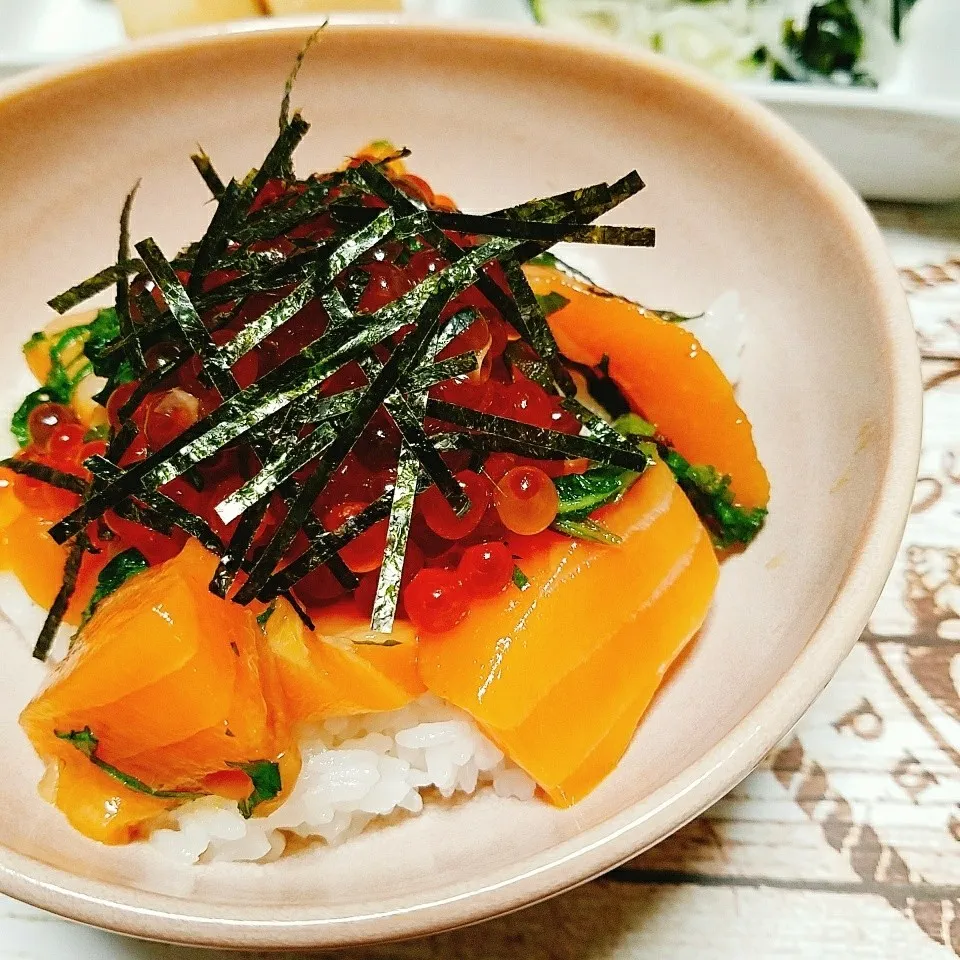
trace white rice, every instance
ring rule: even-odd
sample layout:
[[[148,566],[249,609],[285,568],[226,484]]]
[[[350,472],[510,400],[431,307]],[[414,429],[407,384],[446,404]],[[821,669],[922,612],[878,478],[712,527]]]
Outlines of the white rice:
[[[166,824],[153,831],[147,842],[164,855],[187,864],[222,861],[269,861],[282,855],[289,836],[337,844],[360,833],[373,819],[420,813],[429,792],[447,798],[492,788],[499,796],[528,800],[534,798],[535,782],[514,764],[481,732],[469,716],[430,694],[397,711],[331,719],[305,733],[300,746],[304,766],[288,799],[268,817],[243,820],[235,802],[211,797],[189,803],[172,812]]]

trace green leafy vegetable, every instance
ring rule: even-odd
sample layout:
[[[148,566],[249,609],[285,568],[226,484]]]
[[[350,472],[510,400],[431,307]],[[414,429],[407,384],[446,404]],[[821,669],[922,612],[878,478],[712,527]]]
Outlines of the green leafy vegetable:
[[[574,521],[584,519],[601,507],[619,500],[641,474],[636,472],[609,467],[601,467],[588,470],[581,474],[571,474],[553,478],[559,497],[558,518]]]
[[[71,399],[44,387],[42,387],[25,396],[10,419],[10,431],[22,448],[30,442],[30,429],[27,425],[31,413],[42,403],[66,403]]]
[[[618,417],[613,424],[613,428],[623,435],[629,436],[654,437],[656,433],[656,426],[637,414],[631,412]]]
[[[162,800],[194,800],[210,794],[201,791],[181,791],[156,789],[133,776],[102,760],[99,756],[100,741],[88,725],[82,729],[66,732],[54,731],[57,738],[71,744],[92,763],[127,789]],[[248,820],[260,804],[275,799],[282,790],[282,781],[278,763],[263,760],[229,765],[249,775],[253,785],[253,792],[239,804],[240,814]]]
[[[537,294],[536,298],[545,316],[549,316],[566,306],[570,302],[568,298],[556,291],[552,291],[544,295]]]
[[[276,609],[276,604],[274,603],[268,606],[262,613],[257,616],[257,621],[261,628],[265,628]]]
[[[119,330],[115,308],[99,311],[90,324],[72,326],[61,332],[51,344],[49,350],[50,368],[43,386],[29,394],[21,403],[11,420],[11,429],[20,446],[26,446],[30,441],[27,423],[31,410],[43,403],[69,404],[78,383],[92,372],[108,376],[115,371],[116,363],[108,372],[97,368],[97,350],[118,336]],[[36,333],[23,346],[24,351],[48,341],[44,334]]]
[[[155,789],[136,778],[103,761],[98,755],[99,740],[93,733],[90,727],[86,726],[81,730],[66,732],[55,731],[55,737],[71,744],[96,766],[125,787],[135,792],[148,795],[163,800],[175,800],[194,799],[206,795],[196,791],[171,791]]]
[[[240,813],[246,819],[251,818],[257,806],[274,799],[279,795],[283,788],[281,774],[278,764],[271,761],[262,760],[244,764],[235,764],[234,767],[241,770],[249,776],[253,785],[253,792],[239,804]]]
[[[589,518],[579,519],[559,518],[553,523],[553,528],[559,532],[576,539],[589,540],[611,546],[617,546],[622,543],[622,539],[604,526],[596,521]]]
[[[140,551],[135,548],[129,548],[109,561],[99,574],[97,584],[84,615],[84,622],[92,617],[100,603],[114,592],[123,584],[137,574],[148,568],[149,563]]]
[[[830,76],[838,72],[849,73],[856,80],[865,79],[856,69],[864,50],[864,36],[858,17],[849,0],[827,0],[811,8],[805,25],[799,25],[791,18],[784,23],[782,40],[787,51],[792,54],[800,65],[818,75]],[[791,72],[775,62],[774,79],[793,80],[798,78]]]
[[[713,466],[693,466],[675,450],[670,449],[663,452],[663,460],[672,471],[679,485],[688,497],[710,532],[715,545],[721,550],[749,544],[762,528],[768,512],[765,508],[744,508],[735,504],[731,488],[731,477],[719,473]]]

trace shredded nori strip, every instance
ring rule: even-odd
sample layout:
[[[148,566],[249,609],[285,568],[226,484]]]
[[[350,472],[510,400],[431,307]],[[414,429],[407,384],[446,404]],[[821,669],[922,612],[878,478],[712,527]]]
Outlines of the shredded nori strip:
[[[48,301],[48,305],[59,314],[63,314],[107,289],[121,278],[141,272],[144,268],[142,261],[134,259],[114,264],[100,271],[89,278]]]
[[[366,389],[340,431],[318,462],[312,475],[307,481],[275,534],[250,572],[247,580],[237,595],[237,602],[246,603],[253,599],[292,541],[315,500],[331,475],[340,465],[373,415],[408,370],[421,362],[439,325],[439,315],[450,298],[451,293],[439,292],[431,297],[421,310],[417,325],[400,343]],[[457,484],[456,494],[448,498],[452,508],[461,515],[469,509],[469,502]]]
[[[392,492],[387,492],[363,511],[350,519],[338,530],[318,538],[295,560],[270,577],[255,597],[266,602],[288,589],[339,550],[377,522],[388,516],[392,503]]]
[[[281,132],[290,124],[289,115],[292,92],[305,59],[310,49],[320,38],[329,21],[325,21],[319,28],[312,32],[302,46],[286,79],[279,117],[279,125]]]
[[[171,264],[165,259],[153,239],[149,238],[137,244],[136,248],[157,285],[186,340],[203,362],[205,372],[224,399],[235,394],[239,389],[226,360],[208,331]]]
[[[30,460],[15,458],[8,458],[0,462],[0,466],[18,474],[23,475],[58,488],[82,495],[86,492],[88,484],[80,477],[60,471],[45,464]]]
[[[447,303],[473,285],[531,345],[547,388],[572,398],[574,388],[539,304],[521,270],[521,264],[559,240],[652,246],[654,233],[648,228],[597,226],[590,222],[643,187],[635,172],[611,185],[598,184],[483,215],[432,211],[406,194],[382,172],[390,161],[408,155],[405,149],[376,163],[362,162],[338,173],[301,182],[293,181],[292,153],[309,128],[298,112],[290,116],[290,94],[305,48],[286,82],[278,137],[263,164],[241,181],[223,182],[202,150],[192,159],[219,203],[203,239],[169,263],[150,239],[136,245],[143,261],[129,260],[122,237],[118,263],[56,299],[56,307],[74,303],[116,281],[121,333],[101,354],[126,350],[142,380],[120,414],[129,419],[147,396],[192,356],[200,357],[202,374],[220,393],[223,403],[163,449],[124,469],[113,466],[136,432],[125,424],[112,438],[107,457],[89,461],[96,478],[84,504],[50,531],[58,542],[81,537],[84,525],[108,509],[153,512],[169,526],[179,525],[223,557],[212,587],[223,596],[241,568],[248,572],[236,602],[282,594],[319,564],[327,562],[339,580],[357,584],[336,551],[388,514],[388,545],[375,600],[373,628],[388,631],[393,619],[414,497],[431,479],[458,512],[470,505],[439,451],[476,448],[511,450],[546,460],[586,456],[595,462],[640,471],[650,462],[645,451],[599,430],[577,437],[427,399],[431,386],[478,369],[478,356],[469,353],[437,362],[434,357],[480,316],[470,308],[441,321]],[[325,532],[310,510],[316,497],[381,406],[392,416],[402,435],[398,481],[383,497],[334,533]],[[160,489],[227,445],[250,443],[262,467],[240,490],[217,506],[222,518],[241,521],[228,548]],[[354,314],[370,275],[356,263],[379,244],[406,244],[410,251],[432,245],[448,263],[407,293],[370,314]],[[312,301],[320,301],[330,318],[326,329],[290,360],[241,391],[230,369],[241,357],[278,331]],[[280,300],[219,347],[209,333],[229,322],[248,295],[281,291]],[[323,214],[331,217],[333,235],[320,240],[296,240],[289,254],[249,248]],[[129,325],[128,276],[146,268],[164,296],[168,309],[159,311],[148,293],[140,300],[144,323]],[[368,385],[324,398],[315,393],[325,380],[354,360],[368,373]],[[274,491],[287,503],[287,514],[268,542],[251,551]],[[174,361],[143,376],[139,361],[148,345],[173,340]],[[280,178],[289,188],[254,214],[249,207],[268,182]],[[396,344],[381,367],[370,351],[408,324],[413,328]],[[295,559],[276,569],[301,525],[310,545]],[[234,278],[202,293],[205,277],[213,270],[236,270]],[[455,426],[452,432],[428,434],[422,424],[425,414]],[[479,246],[456,244],[444,231],[490,237]],[[486,271],[494,262],[507,274],[509,294]],[[312,464],[312,474],[302,486],[292,476]],[[186,289],[175,271],[191,274]]]
[[[197,152],[191,155],[191,160],[210,191],[214,199],[219,200],[225,189],[225,185],[213,165],[211,159],[202,146],[198,146]]]
[[[129,289],[129,276],[124,273],[117,278],[117,286],[115,304],[120,333],[124,337],[133,335],[133,322],[130,315]],[[133,204],[140,185],[139,179],[126,197],[121,213],[118,249],[118,263],[124,263],[130,259],[130,232],[129,227]],[[133,339],[127,352],[127,359],[134,373],[141,376],[146,367],[142,347],[139,340]]]
[[[504,417],[479,412],[442,401],[430,399],[427,414],[474,432],[480,436],[491,448],[514,452],[543,459],[564,459],[587,458],[597,463],[617,466],[642,473],[653,462],[645,453],[625,441],[616,445],[589,437],[569,434],[534,426]]]
[[[72,544],[66,559],[61,586],[48,612],[33,650],[32,656],[37,660],[45,661],[49,655],[59,629],[67,612],[71,600],[75,592],[83,558],[89,547],[89,541],[85,533],[81,532]]]
[[[410,446],[404,443],[400,451],[391,503],[383,560],[378,578],[371,616],[371,630],[386,634],[391,632],[395,620],[418,483],[421,473],[420,460]],[[415,412],[423,414],[426,407],[426,396],[417,401]]]
[[[627,227],[603,225],[589,225],[560,222],[556,224],[523,220],[507,217],[500,218],[483,215],[437,212],[431,218],[439,227],[460,232],[492,236],[511,237],[548,243],[565,242],[626,246],[652,247],[655,243],[655,229],[650,227]]]

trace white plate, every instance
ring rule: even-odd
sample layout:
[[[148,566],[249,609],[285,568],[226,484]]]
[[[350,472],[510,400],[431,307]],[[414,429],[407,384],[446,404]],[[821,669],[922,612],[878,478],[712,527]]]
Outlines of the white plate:
[[[864,197],[877,200],[940,202],[960,199],[960,101],[866,90],[822,88],[798,84],[742,85],[742,89],[775,111],[813,143]]]
[[[960,0],[925,0],[924,18],[917,18],[909,51],[898,75],[884,90],[842,89],[801,84],[767,83],[743,84],[742,89],[777,112],[816,145],[863,196],[872,199],[935,202],[960,199],[960,47]],[[124,43],[123,28],[111,0],[0,0],[0,76]],[[532,20],[527,0],[405,0],[405,10],[412,17],[495,19],[528,24]]]

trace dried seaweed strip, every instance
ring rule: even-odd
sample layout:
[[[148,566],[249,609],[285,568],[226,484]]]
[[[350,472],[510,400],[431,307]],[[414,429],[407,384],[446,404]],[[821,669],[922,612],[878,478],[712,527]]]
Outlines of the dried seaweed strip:
[[[403,396],[394,395],[386,399],[384,405],[402,435],[405,445],[415,454],[427,476],[436,486],[456,515],[463,515],[470,509],[470,503],[449,467],[439,454],[422,426],[422,416],[418,419]]]
[[[130,220],[134,201],[140,186],[139,179],[127,196],[121,211],[117,261],[121,264],[130,260]],[[121,336],[130,336],[133,332],[133,323],[130,313],[130,292],[128,275],[124,273],[118,277],[115,301],[116,310]],[[141,375],[146,367],[143,351],[139,340],[133,339],[127,352],[127,359],[135,375]]]
[[[354,170],[355,181],[364,183],[386,202],[403,211],[422,210],[422,205],[397,188],[381,171],[369,164],[362,164]],[[476,286],[496,310],[523,335],[527,335],[522,315],[516,305],[492,278],[482,273],[478,276]],[[462,248],[448,237],[437,227],[431,224],[425,231],[426,238],[445,258],[455,264],[467,254]],[[569,390],[572,386],[567,380],[562,380]]]
[[[219,200],[225,189],[225,185],[213,165],[211,159],[202,146],[198,145],[197,153],[191,154],[190,158],[215,200]]]
[[[212,592],[221,598],[225,597],[241,568],[245,557],[250,549],[262,524],[270,505],[269,499],[265,499],[248,509],[242,515],[235,531],[221,556],[210,586]]]
[[[462,213],[453,213],[437,211],[431,214],[431,220],[441,229],[486,236],[502,236],[548,243],[567,242],[606,245],[650,247],[655,244],[655,229],[650,227],[617,226],[545,221]]]
[[[137,244],[136,248],[161,292],[169,308],[188,343],[203,361],[204,371],[224,400],[240,391],[230,368],[230,363],[212,338],[171,264],[167,261],[151,237]]]
[[[322,424],[306,436],[299,439],[296,445],[266,463],[256,475],[216,506],[216,512],[224,523],[231,523],[247,509],[268,496],[289,478],[308,465],[325,451],[333,441],[337,431],[331,424]]]
[[[540,451],[532,455],[545,459],[569,459],[586,458],[598,463],[642,472],[652,463],[648,456],[621,438],[621,442],[616,444],[583,436],[567,434],[523,423],[507,418],[479,412],[442,401],[431,399],[428,403],[428,414],[446,422],[474,431],[495,449],[515,450],[527,456],[527,451]]]
[[[191,513],[160,491],[138,494],[154,516],[161,519],[165,533],[169,533],[173,527],[178,527],[201,543],[206,548],[219,556],[224,550],[224,544],[203,518]],[[91,471],[97,479],[101,481],[113,479],[121,474],[122,470],[104,458],[94,457],[88,461]]]
[[[490,212],[490,217],[526,219],[534,217],[547,222],[555,222],[578,211],[585,210],[605,198],[609,198],[609,184],[602,182],[540,198],[533,199],[507,208],[503,208]]]
[[[273,204],[253,213],[233,232],[232,240],[243,246],[259,241],[273,239],[284,234],[305,221],[331,209],[327,202],[332,191],[343,187],[345,181],[344,172],[337,172],[320,179],[309,180],[307,188],[288,205]]]
[[[263,466],[268,465],[267,452],[276,460],[300,444],[299,427],[316,419],[325,405],[335,409],[334,398],[328,399],[307,395],[281,412],[265,434],[263,440],[254,447]],[[265,496],[242,513],[237,529],[211,583],[211,589],[218,595],[224,597],[242,567],[270,503],[269,497]],[[347,589],[354,589],[359,581],[337,555],[328,560],[327,565],[340,584]],[[324,533],[324,528],[311,514],[305,518],[303,531],[311,542]],[[299,485],[292,479],[288,479],[277,489],[287,505],[299,494]]]
[[[198,296],[201,292],[203,279],[220,256],[228,241],[228,232],[238,216],[238,211],[246,198],[242,188],[233,177],[222,191],[215,210],[206,231],[199,244],[191,270],[189,285],[191,295]]]
[[[248,274],[223,284],[204,294],[197,296],[193,299],[196,310],[200,312],[234,302],[255,293],[269,293],[300,281],[313,271],[317,259],[322,255],[323,247],[318,247],[284,259],[271,271],[264,275]],[[172,315],[168,310],[155,316],[151,322],[139,326],[135,335],[145,342],[170,335],[178,327]],[[106,357],[125,348],[130,341],[126,337],[114,341],[103,353]],[[224,322],[230,321],[228,315]]]
[[[62,584],[48,612],[32,653],[35,660],[46,661],[76,589],[83,558],[89,546],[89,541],[85,534],[81,533],[72,544],[65,563]]]
[[[336,248],[326,261],[320,260],[300,285],[286,297],[263,313],[260,317],[245,326],[222,350],[223,357],[231,364],[265,339],[296,314],[323,288],[329,286],[340,272],[387,236],[395,224],[395,218],[392,211],[385,211],[379,218]]]
[[[384,554],[376,589],[371,616],[371,631],[387,634],[391,633],[396,615],[417,490],[421,472],[420,460],[414,450],[404,441],[400,451],[390,509]],[[426,394],[412,402],[413,413],[421,422],[426,412]]]
[[[469,509],[470,504],[449,467],[439,454],[422,426],[423,413],[417,416],[401,393],[397,392],[385,397],[383,401],[385,408],[402,435],[406,447],[414,453],[426,474],[437,487],[455,513],[461,515]],[[380,361],[370,354],[360,360],[360,365],[371,383],[382,369]],[[426,342],[424,349],[425,356],[432,352],[435,337],[434,333]],[[418,400],[417,408],[423,407],[423,403]]]
[[[373,415],[409,369],[415,369],[422,361],[439,326],[439,315],[453,294],[451,290],[436,292],[422,308],[416,326],[395,348],[382,368],[373,379],[346,420],[341,430],[319,460],[311,477],[307,480],[284,520],[249,575],[248,579],[237,595],[237,601],[243,603],[253,599],[293,540],[307,513],[334,470],[338,468],[355,443]],[[459,497],[452,497],[451,504],[458,513],[469,509],[469,502],[458,485]],[[456,269],[451,266],[444,274]]]
[[[529,337],[530,344],[541,358],[549,365],[551,372],[565,394],[573,395],[576,391],[568,372],[563,365],[558,346],[539,302],[534,294],[518,261],[514,260],[505,264],[504,272],[517,309],[523,320],[523,326]]]
[[[173,525],[169,520],[163,517],[146,505],[129,500],[125,500],[115,506],[112,510],[120,517],[143,526],[153,531],[168,536],[172,533]]]
[[[295,112],[286,125],[282,128],[278,137],[262,164],[245,188],[245,194],[252,199],[272,179],[284,177],[285,171],[291,168],[293,153],[310,128],[310,124],[304,120],[299,112]]]
[[[266,601],[293,587],[299,580],[327,561],[343,547],[376,523],[388,516],[392,503],[392,492],[387,492],[363,511],[350,519],[337,531],[327,532],[308,547],[299,557],[270,577],[259,591],[256,598]],[[245,587],[250,583],[249,578]]]
[[[311,33],[301,48],[285,81],[284,92],[281,104],[279,123],[280,129],[282,133],[290,123],[289,114],[292,91],[307,54],[311,48],[320,38],[329,21],[325,21],[321,26]]]
[[[468,252],[462,259],[430,277],[408,293],[371,314],[359,316],[356,323],[324,335],[299,354],[230,399],[158,452],[133,465],[109,487],[94,494],[83,507],[57,523],[49,532],[56,541],[62,543],[71,538],[84,523],[101,515],[111,504],[145,487],[154,489],[174,479],[194,465],[245,434],[298,398],[310,392],[344,364],[359,357],[371,346],[396,332],[431,295],[441,294],[448,299],[460,294],[475,278],[479,267],[514,250],[519,241],[496,238]]]
[[[88,485],[82,478],[56,469],[35,461],[15,458],[8,458],[0,462],[0,466],[13,472],[61,489],[82,495],[86,492]]]
[[[123,276],[129,276],[140,272],[145,268],[141,260],[135,259],[111,265],[48,301],[49,306],[61,315],[112,286]]]

